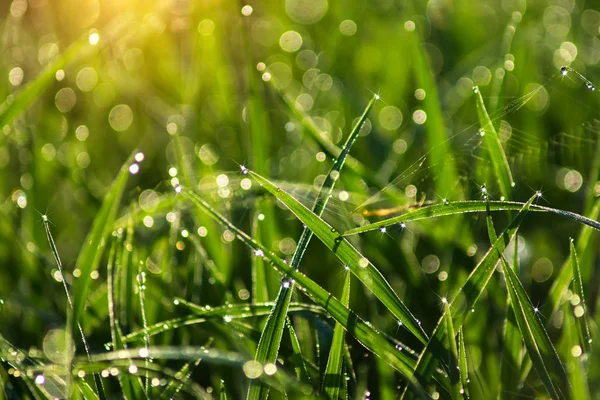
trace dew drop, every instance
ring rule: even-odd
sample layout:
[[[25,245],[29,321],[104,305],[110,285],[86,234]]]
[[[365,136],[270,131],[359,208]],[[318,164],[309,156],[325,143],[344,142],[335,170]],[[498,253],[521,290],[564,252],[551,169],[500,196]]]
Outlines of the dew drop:
[[[568,72],[567,67],[564,66],[560,68],[560,72],[562,76],[566,76]]]
[[[474,86],[473,89],[473,93],[477,94],[479,91],[478,87],[476,86]]]

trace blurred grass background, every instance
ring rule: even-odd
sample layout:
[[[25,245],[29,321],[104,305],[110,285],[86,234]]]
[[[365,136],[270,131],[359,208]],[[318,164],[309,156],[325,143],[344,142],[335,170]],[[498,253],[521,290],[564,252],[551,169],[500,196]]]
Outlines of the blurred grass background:
[[[372,180],[346,170],[325,219],[344,230],[361,223],[363,217],[346,215],[397,175],[396,193],[407,202],[480,199],[480,185],[486,184],[492,198],[501,198],[481,138],[472,87],[478,85],[503,143],[516,184],[512,199],[525,200],[538,188],[545,194],[540,204],[588,215],[600,191],[599,95],[572,73],[563,78],[558,68],[568,66],[595,82],[600,54],[598,3],[571,0],[474,2],[434,0],[428,2],[295,0],[240,3],[227,1],[12,0],[0,6],[0,99],[4,99],[0,152],[0,322],[3,337],[20,348],[40,347],[46,332],[64,324],[66,302],[40,218],[46,213],[70,282],[77,278],[74,263],[109,185],[130,153],[138,149],[145,157],[130,178],[119,216],[135,208],[135,227],[129,284],[140,270],[148,276],[145,313],[150,324],[178,315],[173,296],[212,306],[252,299],[273,300],[279,285],[278,276],[216,224],[176,202],[157,207],[173,180],[200,190],[238,225],[286,258],[292,254],[302,226],[261,192],[245,189],[240,163],[284,185],[284,189],[308,188],[295,194],[308,204],[331,165],[331,158],[308,133],[299,115],[310,116],[326,140],[340,146],[374,92],[382,95],[351,153],[374,176]],[[375,233],[352,239],[385,275],[428,332],[435,326],[442,296],[462,281],[488,247],[483,217],[466,216],[452,224],[436,220],[383,234]],[[569,253],[568,238],[577,236],[580,228],[570,221],[540,214],[528,216],[520,237],[521,276],[535,304],[545,305],[549,288]],[[505,298],[493,294],[503,290],[497,281],[465,334],[474,367],[482,377],[477,394],[495,396]],[[102,350],[108,341],[106,272],[102,262],[90,291],[88,310],[82,322],[94,353]],[[300,269],[329,290],[339,294],[343,267],[321,244],[314,240]],[[154,344],[201,344],[218,331],[217,348],[236,349],[220,325],[180,330],[156,338]],[[594,235],[581,256],[591,314],[595,315],[598,286],[597,239]],[[136,285],[121,285],[122,327],[125,334],[141,327]],[[350,308],[394,333],[393,321],[378,316],[381,306],[357,285]],[[27,107],[8,120],[6,112],[29,84],[45,73],[51,77]],[[218,377],[240,374],[223,368],[201,376],[200,384],[218,386]],[[264,271],[267,287],[252,288],[251,270]],[[359,368],[377,388],[378,373]],[[433,130],[451,139],[431,144]],[[597,370],[591,369],[590,385],[598,391]],[[434,161],[439,146],[450,147],[441,160]],[[436,86],[428,86],[423,74],[431,74]],[[418,58],[420,48],[427,54],[428,64]],[[456,176],[445,173],[452,163],[456,166]],[[243,393],[232,378],[232,393]],[[533,396],[537,387],[523,390]]]

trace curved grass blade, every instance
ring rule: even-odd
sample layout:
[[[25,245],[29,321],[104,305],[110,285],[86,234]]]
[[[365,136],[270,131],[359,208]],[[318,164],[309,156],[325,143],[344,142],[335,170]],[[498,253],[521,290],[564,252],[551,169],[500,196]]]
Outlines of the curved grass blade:
[[[455,329],[461,329],[468,315],[483,292],[492,276],[502,253],[510,241],[514,239],[518,229],[536,196],[533,196],[522,208],[507,228],[496,240],[482,259],[469,276],[450,304],[451,308],[456,311],[453,314],[453,325]],[[424,380],[433,370],[436,360],[442,360],[449,353],[444,344],[446,336],[446,326],[444,322],[444,315],[442,315],[430,339],[420,355],[415,368],[415,376],[420,380]]]
[[[476,85],[473,89],[475,94],[478,113],[484,142],[486,147],[488,148],[489,154],[500,189],[502,195],[509,201],[511,197],[511,188],[515,185],[507,158],[501,143],[499,136],[494,127],[491,119],[488,114],[479,88]]]
[[[322,383],[322,387],[321,391],[326,393],[327,397],[333,400],[337,400],[343,387],[343,376],[342,365],[344,345],[345,344],[344,337],[345,332],[344,328],[340,323],[336,323],[324,377]],[[351,274],[346,273],[341,294],[340,301],[345,307],[349,307],[350,291],[350,282]]]
[[[81,277],[75,281],[72,292],[73,296],[73,311],[72,320],[77,324],[83,311],[91,282],[91,272],[96,269],[100,261],[105,245],[105,239],[112,230],[112,227],[115,220],[122,196],[129,174],[128,168],[133,159],[134,151],[122,167],[104,198],[102,205],[93,222],[92,227],[85,240],[82,249],[79,254],[75,267],[81,271]]]
[[[254,358],[261,363],[274,363],[276,360],[284,328],[284,324],[287,317],[287,311],[293,291],[293,281],[286,285],[282,285],[278,293],[275,306],[266,323]],[[314,205],[313,210],[319,217],[323,213],[344,164],[352,146],[357,138],[361,128],[379,96],[375,96],[369,103],[355,126],[348,137],[340,154],[334,163],[322,186]],[[313,234],[308,227],[303,230],[291,262],[292,268],[298,269]],[[269,389],[253,380],[249,388],[247,398],[251,400],[267,398]]]
[[[413,389],[423,397],[427,397],[417,379],[413,375],[414,361],[406,352],[395,349],[384,335],[373,328],[352,311],[345,307],[332,295],[305,275],[284,262],[278,257],[261,245],[257,243],[220,214],[212,207],[194,193],[184,189],[183,194],[212,218],[235,233],[237,238],[256,252],[258,251],[268,259],[277,270],[295,281],[296,285],[317,304],[324,308],[328,314],[343,325],[350,334],[368,350],[382,359],[401,374]]]
[[[473,200],[471,201],[460,201],[443,203],[422,207],[398,216],[355,228],[344,232],[342,236],[346,236],[371,231],[396,224],[451,215],[469,213],[491,211],[510,211],[523,209],[525,203],[510,201],[499,201]],[[544,212],[558,215],[588,226],[596,230],[600,230],[600,222],[590,218],[571,212],[538,205],[531,204],[528,211],[540,212]]]
[[[578,256],[572,239],[570,242],[570,252],[571,264],[573,268],[573,291],[574,295],[578,296],[578,302],[572,300],[571,303],[575,305],[574,313],[577,322],[577,326],[581,341],[583,345],[584,353],[587,357],[591,355],[591,350],[592,339],[590,333],[587,317],[589,311],[585,299],[582,279]]]
[[[251,175],[267,190],[288,207],[296,217],[322,241],[361,281],[412,334],[423,343],[427,343],[427,335],[410,311],[398,297],[381,273],[344,238],[333,228],[288,194],[260,175],[250,171]]]
[[[568,399],[570,391],[569,380],[563,365],[533,305],[519,279],[503,256],[501,262],[512,307],[528,353],[537,372],[549,393],[555,399]]]

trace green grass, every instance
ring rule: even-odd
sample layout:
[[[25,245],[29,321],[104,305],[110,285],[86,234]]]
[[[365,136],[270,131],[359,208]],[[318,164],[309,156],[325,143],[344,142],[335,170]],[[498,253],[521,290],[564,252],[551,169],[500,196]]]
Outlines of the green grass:
[[[83,0],[78,3],[14,0],[0,11],[0,257],[0,399],[385,399],[595,399],[600,391],[597,342],[600,188],[600,100],[596,45],[600,12],[588,3],[442,2],[337,2],[322,0],[274,2],[127,2]]]

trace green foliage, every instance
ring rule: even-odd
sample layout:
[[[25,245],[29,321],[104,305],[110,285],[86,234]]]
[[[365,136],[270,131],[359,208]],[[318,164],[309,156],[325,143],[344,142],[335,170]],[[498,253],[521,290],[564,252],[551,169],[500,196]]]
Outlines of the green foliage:
[[[596,349],[600,212],[600,141],[597,40],[600,11],[584,2],[426,2],[299,0],[250,2],[182,1],[11,0],[0,14],[0,225],[0,399],[241,399],[372,399],[420,398],[447,399],[595,398],[600,390],[600,371]]]

